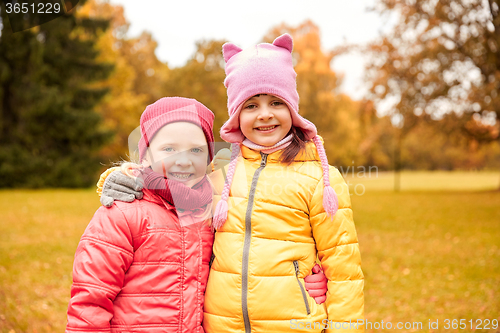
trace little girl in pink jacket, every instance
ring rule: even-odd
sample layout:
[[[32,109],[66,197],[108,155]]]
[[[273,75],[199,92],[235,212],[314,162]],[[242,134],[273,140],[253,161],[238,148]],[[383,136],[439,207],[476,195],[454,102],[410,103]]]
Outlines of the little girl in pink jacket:
[[[141,118],[141,139],[139,143],[139,151],[143,166],[139,176],[144,182],[144,198],[130,203],[117,202],[110,207],[100,207],[85,231],[76,250],[66,332],[141,332],[146,333],[169,332],[204,332],[202,327],[204,296],[209,270],[209,262],[212,254],[213,234],[207,221],[212,202],[212,188],[205,174],[206,168],[213,157],[213,126],[214,114],[202,104],[192,99],[175,97],[161,99],[146,108]]]

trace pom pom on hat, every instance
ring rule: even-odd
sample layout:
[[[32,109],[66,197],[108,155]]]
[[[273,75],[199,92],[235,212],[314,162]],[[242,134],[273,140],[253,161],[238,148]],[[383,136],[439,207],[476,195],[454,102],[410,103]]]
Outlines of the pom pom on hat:
[[[312,139],[316,146],[322,167],[323,175],[324,188],[323,195],[323,207],[332,220],[338,209],[338,198],[334,189],[330,186],[329,175],[329,167],[327,157],[325,152],[324,147],[319,136],[316,136]]]
[[[214,213],[212,221],[212,229],[219,230],[224,224],[227,219],[228,205],[227,199],[225,200],[220,200],[217,205],[215,210]]]

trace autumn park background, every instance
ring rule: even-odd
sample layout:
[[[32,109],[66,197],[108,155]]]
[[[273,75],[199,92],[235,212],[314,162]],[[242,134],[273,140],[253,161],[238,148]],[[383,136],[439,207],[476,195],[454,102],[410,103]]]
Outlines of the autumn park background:
[[[293,26],[279,22],[260,38],[267,43],[286,31],[293,36],[301,115],[315,123],[324,139],[330,163],[340,168],[349,184],[362,255],[365,278],[366,318],[373,322],[423,322],[423,328],[400,331],[453,332],[500,332],[491,322],[500,319],[500,57],[500,0],[375,0],[372,10],[384,17],[396,17],[394,26],[374,41],[362,45],[348,44],[329,50],[322,46],[321,36],[333,32],[323,31],[310,19]],[[146,105],[164,96],[184,96],[200,100],[215,113],[215,138],[227,117],[224,66],[221,47],[225,40],[198,40],[195,51],[183,66],[172,67],[156,58],[157,41],[146,31],[135,37],[129,37],[125,8],[105,1],[87,0],[60,18],[21,32],[13,33],[4,9],[1,5],[0,76],[0,333],[64,331],[74,252],[78,241],[99,203],[93,187],[101,171],[129,154],[128,139]],[[331,69],[334,58],[352,52],[361,53],[369,58],[365,72],[366,94],[357,100],[341,92],[342,76]],[[445,320],[466,319],[467,328],[445,327]],[[439,321],[439,329],[429,329],[428,320]],[[393,330],[373,328],[369,332]]]

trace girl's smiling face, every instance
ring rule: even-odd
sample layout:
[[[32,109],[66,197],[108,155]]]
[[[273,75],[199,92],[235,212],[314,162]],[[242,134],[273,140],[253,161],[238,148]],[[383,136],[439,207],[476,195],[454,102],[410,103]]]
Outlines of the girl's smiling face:
[[[264,146],[271,146],[275,144],[285,137],[291,129],[292,121],[290,111],[285,102],[276,96],[264,94],[260,94],[252,97],[244,102],[239,116],[239,122],[241,131],[245,137],[254,143]]]
[[[154,136],[146,153],[146,156],[143,161],[143,166],[147,167],[151,166],[154,171],[163,175],[170,179],[185,183],[185,185],[191,187],[201,180],[206,173],[208,154],[208,148],[205,136],[201,128],[194,124],[187,122],[177,122],[164,125]]]

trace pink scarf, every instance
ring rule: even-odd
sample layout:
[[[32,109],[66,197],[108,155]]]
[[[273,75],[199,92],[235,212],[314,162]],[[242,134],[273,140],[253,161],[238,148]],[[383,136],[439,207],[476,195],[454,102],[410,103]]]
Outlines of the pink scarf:
[[[269,154],[285,148],[286,147],[291,143],[293,136],[294,135],[290,134],[289,135],[282,139],[272,146],[265,146],[259,145],[253,142],[246,138],[243,140],[242,144],[251,149],[258,151],[260,151],[266,154]]]
[[[323,197],[323,206],[328,215],[329,215],[332,220],[338,209],[338,199],[334,189],[331,187],[329,179],[329,165],[323,145],[319,136],[315,136],[312,140],[316,146],[321,163],[323,172],[323,180],[324,184]],[[233,144],[233,149],[231,157],[231,161],[228,168],[227,176],[221,196],[221,200],[217,204],[213,216],[212,228],[219,230],[224,224],[227,218],[229,192],[235,171],[237,158],[239,153],[239,144]],[[284,148],[290,144],[292,139],[292,135],[289,135],[271,147],[265,147],[256,144],[247,139],[246,139],[241,143],[249,148],[262,151],[264,153],[270,153]]]
[[[211,185],[206,176],[199,182],[191,188],[180,182],[170,179],[168,179],[161,174],[155,172],[150,168],[146,168],[141,172],[141,176],[144,181],[144,187],[162,198],[171,205],[175,207],[179,216],[192,215],[202,215],[206,210],[211,208],[213,192]]]

